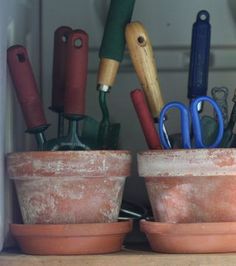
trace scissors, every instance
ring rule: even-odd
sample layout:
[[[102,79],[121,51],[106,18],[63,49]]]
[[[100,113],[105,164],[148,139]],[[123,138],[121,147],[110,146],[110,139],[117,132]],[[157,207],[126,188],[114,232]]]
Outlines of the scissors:
[[[219,146],[223,137],[224,129],[223,115],[220,108],[214,100],[210,97],[206,96],[202,96],[194,99],[190,105],[188,109],[183,103],[175,101],[171,102],[165,105],[161,111],[160,115],[159,128],[159,132],[161,143],[165,149],[170,149],[171,147],[167,142],[163,131],[163,127],[166,113],[171,109],[176,109],[180,111],[181,127],[182,138],[183,148],[190,149],[191,145],[190,123],[192,120],[192,126],[195,145],[194,149],[195,148],[215,148]],[[218,117],[218,134],[216,138],[214,143],[208,146],[206,146],[203,142],[200,117],[198,110],[198,105],[204,101],[209,102],[214,109]]]

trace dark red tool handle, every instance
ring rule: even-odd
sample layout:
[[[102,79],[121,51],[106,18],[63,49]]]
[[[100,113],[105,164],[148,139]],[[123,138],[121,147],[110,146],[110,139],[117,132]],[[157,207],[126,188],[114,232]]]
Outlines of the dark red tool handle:
[[[148,108],[143,90],[138,89],[131,91],[131,98],[137,114],[144,134],[149,149],[162,149],[160,142],[160,140],[155,127],[152,116]]]
[[[27,127],[29,131],[35,128],[44,127],[47,123],[43,109],[36,82],[31,65],[29,60],[27,51],[24,47],[19,45],[11,46],[7,51],[7,60],[9,69],[19,102],[21,106],[24,117]]]
[[[66,83],[65,98],[65,102],[64,111],[66,115],[83,116],[85,112],[85,92],[87,79],[88,59],[88,37],[87,33],[81,30],[77,30],[72,32],[69,36],[68,41],[67,51],[66,70]]]
[[[52,110],[56,112],[62,112],[64,107],[65,82],[65,72],[66,56],[66,52],[68,41],[69,34],[73,31],[72,30],[71,28],[66,26],[62,26],[58,28],[57,28],[55,32],[54,33],[54,46],[53,65],[52,86],[52,104],[50,108]]]

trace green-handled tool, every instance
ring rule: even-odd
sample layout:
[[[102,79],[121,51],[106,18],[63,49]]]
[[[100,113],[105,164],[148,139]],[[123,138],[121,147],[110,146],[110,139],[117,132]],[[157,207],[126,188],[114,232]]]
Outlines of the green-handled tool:
[[[226,119],[226,125],[221,143],[220,143],[219,147],[224,148],[236,147],[235,146],[235,136],[233,133],[233,129],[235,125],[236,121],[236,88],[234,94],[232,101],[234,102],[234,104],[231,113],[230,118],[228,123]],[[203,130],[206,133],[203,135],[204,143],[209,144],[207,143],[212,143],[217,133],[218,129],[218,122],[217,120],[212,118],[210,119],[206,116],[204,116],[201,121]],[[221,98],[223,98],[227,97],[228,91],[226,88],[219,88],[215,87],[214,89],[213,87],[212,93],[216,101],[219,105],[222,111],[223,119],[225,116],[227,120],[227,105],[226,101],[223,105],[216,100],[220,99],[216,97],[216,94],[221,93],[223,97]]]
[[[122,62],[125,46],[125,37],[124,33],[126,25],[130,22],[134,6],[135,0],[111,0],[101,45],[99,53],[100,61],[97,80],[97,88],[99,92],[99,103],[102,114],[102,119],[98,128],[98,133],[96,130],[96,124],[94,121],[94,126],[89,125],[88,121],[84,123],[83,136],[86,139],[88,135],[96,136],[97,139],[96,148],[103,149],[116,149],[118,144],[118,140],[120,128],[120,124],[110,124],[109,112],[106,101],[107,95],[114,83],[119,67],[121,60]],[[92,134],[90,131],[94,128]]]
[[[216,102],[219,106],[222,112],[223,117],[224,121],[224,128],[226,128],[228,123],[228,102],[227,100],[229,92],[227,87],[213,87],[211,90],[212,97]],[[217,116],[215,112],[214,111],[214,116],[217,121]]]
[[[235,147],[235,135],[233,133],[233,129],[235,125],[236,121],[236,89],[235,89],[233,98],[232,100],[234,103],[231,113],[229,121],[227,127],[225,128],[223,138],[220,147],[227,148],[231,147]]]

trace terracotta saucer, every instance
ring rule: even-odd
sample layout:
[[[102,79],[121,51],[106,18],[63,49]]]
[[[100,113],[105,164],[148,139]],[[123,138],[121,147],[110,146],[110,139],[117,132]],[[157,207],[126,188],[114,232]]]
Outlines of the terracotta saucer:
[[[100,254],[120,251],[126,234],[132,230],[132,220],[126,220],[128,221],[123,221],[111,223],[78,224],[10,224],[10,231],[17,241],[22,251],[27,254],[44,255],[66,255],[89,254]]]
[[[167,253],[219,253],[236,252],[236,222],[205,223],[192,223],[180,224],[162,223],[150,221],[142,220],[140,222],[140,227],[141,231],[145,233],[148,239],[150,244],[153,251]]]

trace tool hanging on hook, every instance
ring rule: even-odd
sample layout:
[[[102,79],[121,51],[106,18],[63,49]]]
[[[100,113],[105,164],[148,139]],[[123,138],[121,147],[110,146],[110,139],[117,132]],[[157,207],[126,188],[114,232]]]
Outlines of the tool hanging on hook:
[[[150,111],[154,119],[156,126],[157,130],[159,130],[158,126],[159,118],[160,113],[164,103],[161,92],[159,79],[157,73],[156,64],[150,40],[147,32],[143,25],[139,22],[130,22],[126,27],[125,35],[130,56],[138,78],[143,89],[145,94]],[[163,124],[163,129],[166,140],[170,146],[169,138],[164,125]]]
[[[60,26],[62,27],[57,28],[54,34],[54,51],[53,58],[52,91],[52,100],[51,107],[48,108],[58,114],[58,123],[57,138],[64,136],[64,119],[63,115],[64,109],[65,85],[66,62],[68,40],[69,34],[73,31],[70,27],[64,26]]]
[[[192,32],[191,51],[189,69],[188,86],[188,97],[190,102],[194,99],[201,96],[207,96],[209,64],[210,50],[211,24],[209,23],[210,17],[209,13],[205,10],[200,10],[202,11],[198,12],[196,21],[193,25]],[[204,105],[200,102],[198,108],[199,112],[201,112]]]

